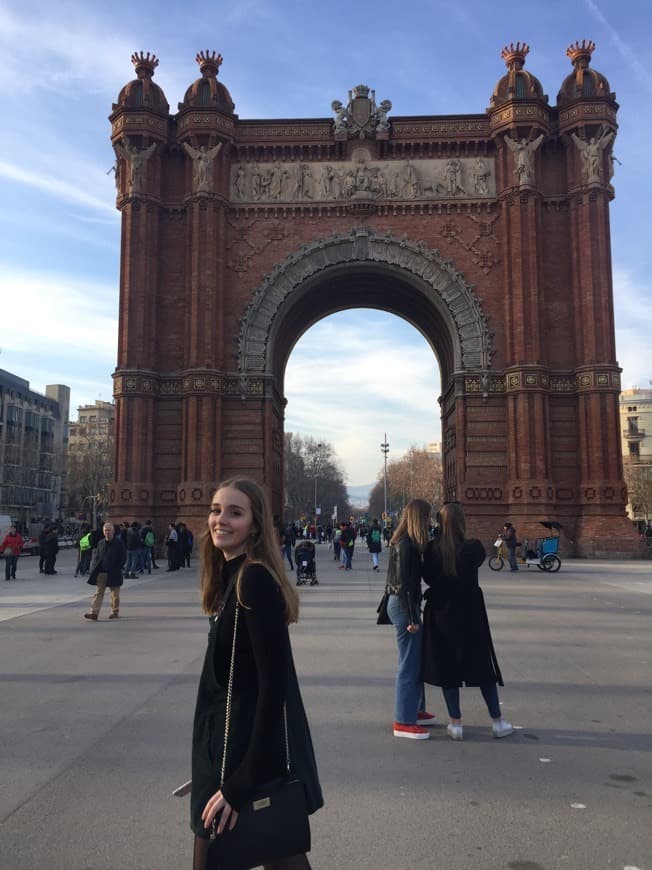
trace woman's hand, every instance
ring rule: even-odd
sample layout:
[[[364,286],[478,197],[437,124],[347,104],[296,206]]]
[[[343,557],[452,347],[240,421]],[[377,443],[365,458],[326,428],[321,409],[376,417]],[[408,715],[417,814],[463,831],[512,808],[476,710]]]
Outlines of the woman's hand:
[[[225,799],[221,791],[217,791],[208,801],[202,813],[202,819],[206,829],[210,828],[215,817],[221,813],[216,830],[217,835],[222,834],[228,825],[229,830],[233,829],[238,818],[238,814]]]
[[[414,623],[416,624],[411,624],[407,626],[407,629],[408,633],[414,633],[418,632],[420,628],[420,624],[418,623]]]

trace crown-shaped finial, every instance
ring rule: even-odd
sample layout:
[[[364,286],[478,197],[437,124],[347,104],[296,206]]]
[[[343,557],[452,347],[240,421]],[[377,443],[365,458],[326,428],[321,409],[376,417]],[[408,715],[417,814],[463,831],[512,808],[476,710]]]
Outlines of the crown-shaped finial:
[[[520,69],[524,66],[526,57],[530,50],[529,46],[525,43],[517,42],[516,44],[512,43],[508,46],[504,47],[501,52],[501,56],[505,61],[508,69]]]
[[[592,53],[595,49],[595,43],[591,40],[582,40],[582,42],[577,41],[569,46],[566,52],[567,55],[571,60],[574,66],[581,64],[588,67]]]
[[[222,55],[214,51],[210,53],[207,49],[206,51],[200,51],[196,56],[196,61],[199,65],[201,73],[206,77],[213,77],[217,76],[220,67],[223,61]]]
[[[364,84],[360,84],[352,88],[352,92],[353,98],[359,98],[361,97],[368,98],[370,91],[370,87]]]
[[[155,55],[148,52],[146,55],[142,52],[136,52],[131,56],[131,60],[135,68],[136,73],[139,78],[150,78],[153,76],[155,68],[158,66],[159,62]]]

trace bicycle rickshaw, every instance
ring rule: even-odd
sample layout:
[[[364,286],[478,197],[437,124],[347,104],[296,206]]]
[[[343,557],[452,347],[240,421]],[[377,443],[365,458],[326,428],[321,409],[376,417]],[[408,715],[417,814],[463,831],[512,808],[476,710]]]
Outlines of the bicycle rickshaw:
[[[539,523],[551,533],[547,536],[536,539],[532,548],[528,540],[523,540],[521,547],[521,561],[528,567],[535,566],[540,570],[552,573],[558,572],[562,564],[558,553],[560,532],[563,525],[555,521],[543,521]],[[506,557],[503,539],[499,536],[495,543],[497,549],[495,554],[491,556],[488,563],[490,568],[495,571],[501,570],[506,562]]]

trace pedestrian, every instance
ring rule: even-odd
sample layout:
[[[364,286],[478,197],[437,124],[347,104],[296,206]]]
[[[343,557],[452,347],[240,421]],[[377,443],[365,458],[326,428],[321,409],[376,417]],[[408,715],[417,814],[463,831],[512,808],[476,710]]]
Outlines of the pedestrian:
[[[341,556],[340,549],[341,551],[340,543],[342,532],[341,527],[337,527],[339,528],[334,529],[332,538],[333,544],[333,551],[334,555],[333,557],[335,561],[339,561]]]
[[[194,543],[194,536],[191,530],[186,526],[185,527],[187,539],[186,542],[185,554],[186,566],[189,567],[191,566],[191,556],[193,551]]]
[[[512,572],[519,571],[515,555],[517,544],[516,530],[510,522],[506,522],[503,527],[503,531],[501,536],[504,544],[507,550],[509,564]]]
[[[293,524],[288,524],[282,531],[281,549],[282,557],[286,557],[289,563],[290,571],[294,571],[294,567],[292,557],[292,552],[296,542],[296,538],[294,534],[294,528]]]
[[[395,629],[398,652],[398,664],[395,688],[395,710],[393,732],[395,737],[423,740],[430,738],[430,734],[425,726],[434,724],[434,715],[426,711],[422,669],[421,588],[423,554],[429,544],[428,525],[432,506],[424,500],[414,499],[407,504],[390,542],[386,591],[390,593],[387,608],[388,615]]]
[[[113,524],[106,521],[103,526],[103,539],[99,541],[94,553],[90,574],[87,583],[97,587],[91,603],[90,610],[84,614],[85,618],[93,621],[97,621],[104,597],[105,589],[109,587],[111,599],[111,611],[109,619],[118,618],[120,603],[120,588],[123,584],[123,575],[122,571],[126,556],[125,546],[121,539],[115,536],[115,530]]]
[[[210,844],[209,833],[215,822],[218,845],[221,832],[237,827],[238,813],[253,797],[256,787],[284,774],[286,766],[286,735],[293,773],[304,783],[308,813],[314,812],[323,804],[310,733],[302,702],[292,655],[287,625],[298,619],[299,598],[284,569],[277,535],[265,494],[256,482],[241,478],[223,482],[212,497],[207,532],[201,544],[201,599],[204,612],[210,616],[208,647],[200,680],[193,727],[191,813],[191,827],[195,835],[193,870],[205,870]],[[265,863],[267,870],[311,870],[305,853]],[[222,770],[229,683],[231,690],[228,754],[225,776]],[[233,655],[235,679],[229,679]]]
[[[447,730],[451,740],[463,740],[463,730],[459,688],[464,685],[480,688],[491,718],[493,737],[505,737],[513,732],[513,727],[501,714],[497,685],[504,685],[492,641],[483,594],[478,581],[478,569],[486,557],[485,548],[479,540],[466,538],[465,516],[461,505],[454,503],[443,506],[438,518],[441,533],[424,555],[424,580],[428,586],[423,618],[424,634],[424,678],[427,683],[441,687],[450,718]]]
[[[8,532],[3,539],[0,545],[0,553],[4,554],[5,564],[5,580],[9,581],[16,578],[16,569],[18,561],[24,542],[23,537],[16,531],[16,526],[12,524]]]
[[[375,518],[367,534],[367,545],[372,557],[372,569],[377,572],[379,565],[379,554],[382,549],[382,534],[378,518]]]
[[[158,565],[156,564],[155,553],[156,538],[152,522],[152,520],[147,520],[141,531],[142,539],[145,549],[145,566],[149,573],[151,573],[151,568],[158,570]]]
[[[134,521],[126,526],[126,549],[127,557],[125,577],[129,579],[136,579],[139,565],[139,551],[141,546],[139,525],[137,521]]]
[[[58,531],[56,526],[51,526],[48,531],[45,537],[44,548],[44,573],[47,575],[54,575],[58,573],[55,569],[57,554],[59,550],[58,541]]]
[[[45,573],[46,551],[46,543],[50,528],[49,524],[45,524],[38,537],[39,549],[39,573]]]
[[[88,525],[82,526],[77,540],[78,560],[74,576],[85,576],[89,569],[92,552],[92,533]]]
[[[355,530],[350,523],[343,522],[341,525],[342,532],[340,538],[340,549],[342,556],[342,564],[340,567],[341,570],[352,570],[352,559],[354,551],[355,535]]]
[[[165,539],[168,565],[167,572],[178,570],[178,533],[173,523],[169,523],[168,528],[168,532]]]

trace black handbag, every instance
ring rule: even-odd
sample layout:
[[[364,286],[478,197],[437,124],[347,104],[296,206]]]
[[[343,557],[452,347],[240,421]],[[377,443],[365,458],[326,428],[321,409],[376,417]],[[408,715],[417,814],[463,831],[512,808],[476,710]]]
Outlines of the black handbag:
[[[309,822],[303,783],[291,774],[287,721],[287,713],[284,706],[284,734],[285,740],[286,774],[257,788],[253,798],[239,812],[235,827],[220,834],[216,833],[219,818],[214,819],[211,828],[211,843],[208,851],[207,870],[244,870],[310,851],[311,843]],[[235,652],[239,607],[236,602],[232,652],[227,690],[224,745],[220,782],[221,789],[225,778],[227,750],[231,714]]]
[[[391,620],[389,617],[387,608],[390,594],[386,587],[386,589],[377,608],[377,624],[382,625],[387,625],[392,624]]]

